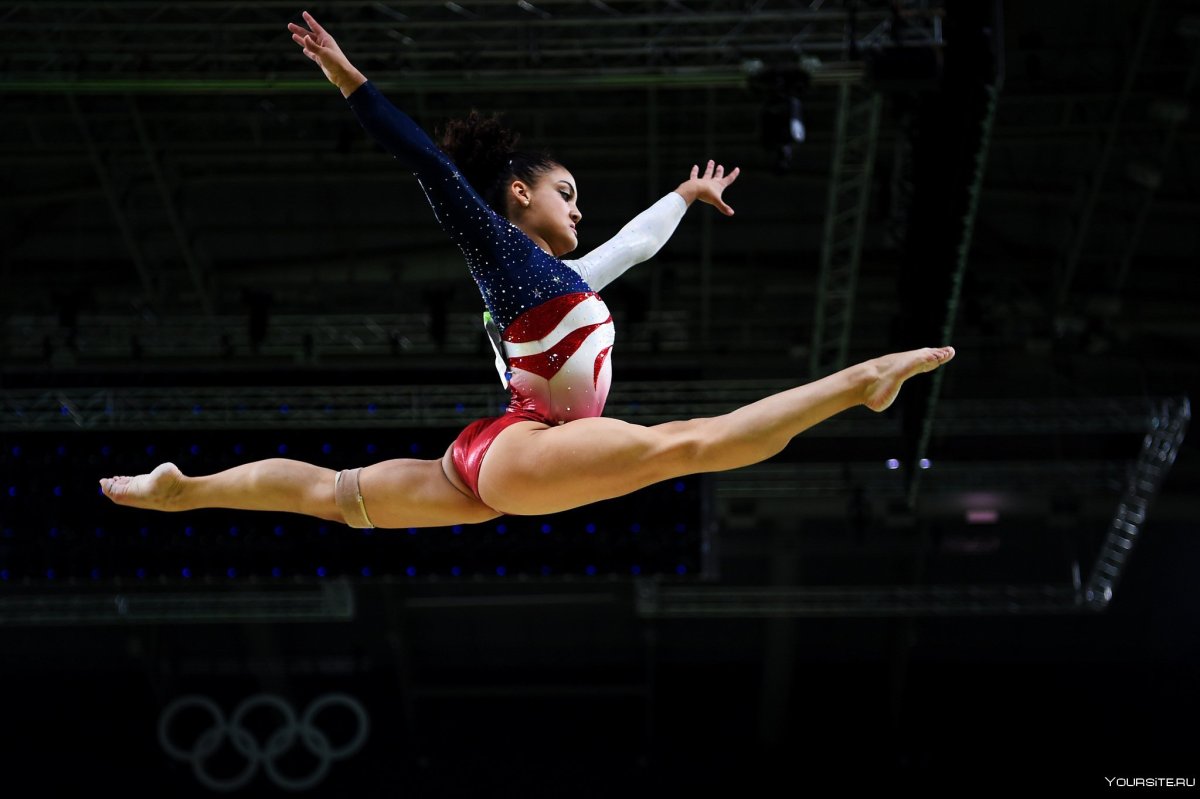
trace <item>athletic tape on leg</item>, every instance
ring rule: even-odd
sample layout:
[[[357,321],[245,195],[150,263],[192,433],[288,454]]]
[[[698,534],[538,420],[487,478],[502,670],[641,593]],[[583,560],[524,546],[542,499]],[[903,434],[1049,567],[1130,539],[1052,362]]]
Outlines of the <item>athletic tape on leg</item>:
[[[335,502],[347,525],[357,529],[368,529],[374,527],[367,514],[363,497],[360,490],[359,477],[362,467],[338,472],[335,478]]]

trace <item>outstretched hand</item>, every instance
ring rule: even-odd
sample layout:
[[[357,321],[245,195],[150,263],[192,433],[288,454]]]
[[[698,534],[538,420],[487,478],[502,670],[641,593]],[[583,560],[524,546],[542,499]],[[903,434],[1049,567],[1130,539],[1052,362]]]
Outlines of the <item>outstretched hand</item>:
[[[735,167],[731,172],[725,174],[723,165],[718,165],[712,160],[708,160],[704,175],[700,175],[699,165],[693,165],[689,180],[680,187],[680,192],[686,199],[690,198],[711,204],[727,216],[734,216],[734,210],[722,200],[723,190],[734,182],[740,173],[740,168]]]
[[[304,54],[319,65],[326,77],[346,95],[367,80],[350,63],[335,40],[315,19],[312,15],[305,11],[302,16],[308,28],[290,22],[287,27],[292,34],[292,39],[301,47]]]

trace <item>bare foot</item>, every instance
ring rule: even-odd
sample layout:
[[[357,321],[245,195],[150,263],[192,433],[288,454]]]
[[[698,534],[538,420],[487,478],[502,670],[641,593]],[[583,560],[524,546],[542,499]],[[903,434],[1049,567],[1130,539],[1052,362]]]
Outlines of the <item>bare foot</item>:
[[[173,464],[168,462],[158,466],[150,473],[131,477],[123,476],[101,479],[99,483],[104,493],[116,504],[133,507],[167,511],[176,510],[175,501],[183,489],[184,474]]]
[[[952,359],[956,353],[953,347],[926,348],[883,356],[869,363],[877,369],[877,377],[868,384],[864,401],[867,407],[876,412],[883,411],[894,402],[904,381],[919,373],[932,371]]]

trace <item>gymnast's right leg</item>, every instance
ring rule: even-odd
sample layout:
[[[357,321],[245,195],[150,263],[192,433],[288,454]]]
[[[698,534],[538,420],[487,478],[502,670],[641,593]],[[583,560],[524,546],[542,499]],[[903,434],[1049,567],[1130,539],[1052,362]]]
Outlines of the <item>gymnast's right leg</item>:
[[[363,468],[340,472],[299,461],[277,458],[244,464],[213,475],[187,477],[172,463],[163,463],[148,474],[100,479],[101,489],[115,504],[164,511],[181,511],[205,508],[221,508],[299,513],[352,526],[392,528],[453,525],[486,521],[501,515],[473,497],[457,489],[446,475],[440,460],[394,459]]]

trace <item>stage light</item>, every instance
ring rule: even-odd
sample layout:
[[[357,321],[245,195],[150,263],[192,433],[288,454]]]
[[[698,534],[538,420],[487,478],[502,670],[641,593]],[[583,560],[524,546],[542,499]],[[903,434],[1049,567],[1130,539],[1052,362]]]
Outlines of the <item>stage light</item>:
[[[450,571],[451,575],[457,577],[461,575],[461,569],[457,566],[453,566]]]
[[[54,486],[53,491],[53,495],[57,497],[62,497],[62,486]]]
[[[104,529],[99,527],[94,529],[94,536],[97,538],[104,538]]]
[[[459,535],[462,533],[463,529],[462,525],[454,525],[452,528],[452,535]]]
[[[181,571],[182,577],[186,579],[191,579],[192,573],[189,567],[183,567]]]
[[[543,523],[540,529],[543,534],[549,534],[552,529],[551,525],[548,523]]]
[[[685,533],[687,530],[687,526],[684,522],[680,522],[675,525],[675,532],[680,533]]]
[[[56,576],[55,569],[46,569],[46,576],[48,580],[54,580]]]
[[[636,523],[631,524],[630,529],[631,533],[638,533],[642,530],[641,525],[642,524],[634,522]]]
[[[190,448],[190,454],[194,456],[198,455],[200,452],[200,448],[198,444],[193,444]]]
[[[273,567],[271,570],[271,574],[273,578],[278,578],[282,576],[282,570],[278,567]]]
[[[376,403],[372,403],[367,406],[367,411],[369,415],[374,415],[378,412],[378,407]]]
[[[497,566],[496,571],[497,575],[501,576],[505,576],[507,572],[506,568],[503,566]]]
[[[92,580],[99,580],[101,576],[101,571],[97,568],[93,568],[90,572],[90,576]]]
[[[360,572],[363,577],[371,577],[371,569],[365,566],[361,568]]]
[[[277,537],[284,537],[284,527],[276,525],[273,530],[273,534]]]
[[[228,533],[231,537],[237,537],[238,533],[239,533],[238,528],[235,526],[229,528]]]
[[[192,409],[193,415],[199,415],[202,411],[202,407],[199,405],[194,405]]]
[[[918,463],[920,469],[924,470],[928,470],[931,466],[930,460],[926,458],[921,458]]]
[[[679,564],[676,568],[676,574],[683,575],[687,573],[687,567],[683,564]]]
[[[640,575],[642,570],[640,565],[635,564],[631,566],[631,573],[634,575]]]
[[[0,572],[0,580],[4,581],[8,581],[10,573],[7,569],[2,569]]]
[[[282,404],[279,409],[280,414],[287,415],[290,411],[290,407],[286,404]]]
[[[676,481],[674,485],[674,489],[676,493],[680,493],[684,492],[686,487],[684,481]]]
[[[593,523],[588,523],[585,528],[586,533],[590,535],[596,533],[596,525]]]
[[[409,527],[407,531],[409,536],[413,536],[417,535],[418,531],[418,528],[413,527]]]
[[[590,576],[595,576],[597,572],[596,566],[592,565],[588,565],[585,570],[586,574]]]
[[[316,573],[319,578],[325,578],[327,573],[325,567],[321,566],[316,568]]]
[[[322,452],[325,454],[330,454],[332,451],[332,445],[329,443],[324,443],[321,448]]]
[[[417,573],[416,566],[409,566],[406,570],[407,576],[411,577],[415,577]]]
[[[891,458],[886,461],[886,468],[889,470],[898,470],[900,466],[899,459]]]
[[[506,534],[507,528],[505,524],[501,523],[496,526],[496,530],[497,534],[502,535]]]
[[[231,579],[236,577],[236,567],[229,567],[226,571],[227,577]]]
[[[59,529],[55,527],[49,530],[49,536],[52,538],[57,538],[59,534]]]
[[[184,531],[185,537],[192,537],[194,531],[192,527],[188,525]]]
[[[288,446],[282,443],[278,445],[277,450],[278,454],[283,455],[288,452]]]
[[[146,575],[146,569],[138,567],[135,571],[135,576],[139,579],[145,579]]]

